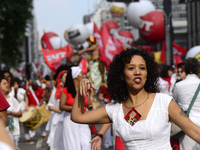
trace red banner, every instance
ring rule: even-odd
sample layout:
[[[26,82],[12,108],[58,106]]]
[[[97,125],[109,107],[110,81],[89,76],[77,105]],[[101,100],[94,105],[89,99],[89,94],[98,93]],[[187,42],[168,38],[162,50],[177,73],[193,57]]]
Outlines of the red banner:
[[[43,56],[45,60],[45,62],[52,71],[53,72],[55,73],[57,69],[61,64],[61,61],[62,59],[71,57],[73,54],[73,50],[70,46],[69,43],[67,46],[54,50],[48,51],[44,50],[42,46],[41,46],[42,48]]]

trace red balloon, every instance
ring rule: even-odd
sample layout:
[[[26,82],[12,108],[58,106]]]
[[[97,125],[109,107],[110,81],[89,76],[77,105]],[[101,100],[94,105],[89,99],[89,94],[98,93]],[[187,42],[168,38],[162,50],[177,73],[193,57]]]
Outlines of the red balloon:
[[[123,30],[118,33],[119,34],[122,41],[130,45],[133,45],[134,42],[134,38],[131,32],[127,30]]]
[[[119,27],[119,25],[114,21],[107,21],[106,24],[106,26],[109,32],[110,32],[111,29],[118,29]]]
[[[140,35],[143,39],[149,43],[154,44],[161,42],[165,39],[164,21],[164,17],[163,12],[159,11],[152,11],[146,14],[146,15],[141,17],[141,22],[139,26],[139,29]]]

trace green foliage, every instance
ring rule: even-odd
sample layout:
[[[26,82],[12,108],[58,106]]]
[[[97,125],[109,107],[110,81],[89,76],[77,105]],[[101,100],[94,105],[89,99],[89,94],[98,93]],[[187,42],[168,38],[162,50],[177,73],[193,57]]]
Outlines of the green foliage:
[[[22,46],[24,39],[28,20],[32,18],[32,14],[31,12],[33,7],[32,4],[32,0],[0,0],[0,53],[0,61],[5,63],[9,67],[13,66],[13,67],[17,65],[21,60],[22,53],[20,52],[19,47]]]

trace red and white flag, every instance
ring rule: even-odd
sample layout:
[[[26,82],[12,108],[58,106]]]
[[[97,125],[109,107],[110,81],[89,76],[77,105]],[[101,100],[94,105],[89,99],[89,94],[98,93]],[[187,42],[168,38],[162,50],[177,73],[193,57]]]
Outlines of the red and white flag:
[[[41,46],[42,48],[43,56],[45,60],[45,62],[50,69],[55,73],[57,69],[61,64],[61,61],[62,59],[71,57],[73,54],[73,50],[70,46],[69,43],[67,46],[54,50],[48,51],[44,50],[42,46]]]
[[[186,49],[178,45],[174,42],[172,43],[173,45],[173,53],[174,65],[176,65],[180,62],[184,62],[183,61],[181,57],[188,51]],[[160,60],[164,63],[166,63],[166,54],[165,41],[163,41],[162,47],[162,51]]]
[[[123,49],[123,45],[120,41],[113,38],[110,34],[105,23],[103,23],[101,30],[102,41],[104,48],[104,52],[105,58],[103,59],[107,62],[103,63],[107,66],[106,67],[109,65],[116,53],[118,53]]]
[[[83,73],[86,74],[87,74],[88,64],[86,58],[87,57],[83,57],[79,63],[79,67],[81,68]]]
[[[101,33],[98,28],[95,22],[94,24],[94,38],[97,40],[99,52],[100,52],[100,58],[99,58],[104,64],[105,65],[106,65],[105,62],[107,61],[103,59],[105,59],[104,46],[103,45]]]

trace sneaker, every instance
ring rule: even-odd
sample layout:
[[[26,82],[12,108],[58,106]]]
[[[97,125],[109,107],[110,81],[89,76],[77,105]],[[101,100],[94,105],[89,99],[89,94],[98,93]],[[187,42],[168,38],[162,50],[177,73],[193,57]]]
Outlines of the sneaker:
[[[35,143],[31,140],[26,140],[26,144],[33,144]]]

